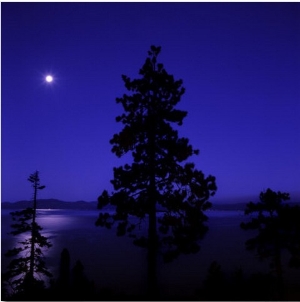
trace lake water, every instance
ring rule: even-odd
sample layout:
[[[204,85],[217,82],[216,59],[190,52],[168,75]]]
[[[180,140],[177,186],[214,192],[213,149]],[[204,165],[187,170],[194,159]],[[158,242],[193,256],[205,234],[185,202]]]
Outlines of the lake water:
[[[63,248],[67,248],[71,256],[71,268],[75,263],[79,258],[84,266],[87,277],[95,282],[97,287],[109,287],[119,293],[143,293],[146,288],[146,250],[133,245],[131,239],[127,237],[116,237],[114,230],[108,230],[94,225],[100,211],[54,210],[38,210],[38,222],[43,228],[42,233],[49,238],[53,246],[46,253],[46,265],[56,277],[60,258],[60,254]],[[269,263],[256,260],[254,253],[246,251],[244,243],[246,239],[252,237],[253,233],[241,230],[239,226],[242,221],[247,221],[242,211],[207,211],[209,218],[208,224],[209,230],[206,236],[202,241],[200,253],[190,255],[182,255],[171,263],[165,264],[159,258],[158,278],[163,293],[180,294],[184,292],[193,294],[196,289],[200,288],[207,273],[208,268],[212,261],[216,260],[225,272],[231,273],[236,269],[241,267],[246,273],[262,272],[267,273]],[[2,270],[5,270],[6,266],[10,260],[3,256],[5,252],[13,246],[19,238],[6,234],[10,231],[11,218],[9,214],[10,210],[2,210],[2,219],[1,258]],[[300,278],[300,270],[288,270],[289,281],[296,283]]]

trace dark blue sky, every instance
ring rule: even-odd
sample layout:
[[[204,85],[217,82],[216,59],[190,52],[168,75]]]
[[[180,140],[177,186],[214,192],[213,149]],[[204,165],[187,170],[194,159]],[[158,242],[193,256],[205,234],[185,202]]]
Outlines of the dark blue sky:
[[[188,111],[188,115],[178,133],[189,138],[194,147],[200,149],[200,155],[190,158],[203,173],[216,176],[218,188],[215,200],[227,200],[231,198],[256,195],[268,188],[289,192],[293,198],[300,195],[300,3],[276,3],[1,3],[2,49],[1,85],[2,127],[1,191],[3,201],[13,201],[30,198],[32,191],[27,177],[36,170],[40,171],[41,182],[47,186],[40,194],[40,198],[55,198],[69,201],[82,200],[96,200],[104,188],[111,190],[112,168],[131,160],[129,157],[119,160],[111,153],[110,138],[122,129],[122,125],[115,122],[115,117],[122,112],[122,106],[115,103],[115,98],[123,95],[126,91],[121,78],[122,74],[135,78],[146,57],[150,45],[160,45],[162,50],[159,60],[176,79],[182,79],[186,90],[178,107]],[[43,79],[49,72],[54,76],[54,82],[48,85]]]

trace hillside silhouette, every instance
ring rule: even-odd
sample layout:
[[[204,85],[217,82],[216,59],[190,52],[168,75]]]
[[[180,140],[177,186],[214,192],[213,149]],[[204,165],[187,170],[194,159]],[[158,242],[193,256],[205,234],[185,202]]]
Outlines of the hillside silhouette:
[[[97,209],[97,201],[93,202],[79,201],[71,202],[63,201],[56,199],[41,199],[37,200],[37,208],[40,209],[72,209],[77,210],[93,210]],[[29,207],[31,205],[32,201],[28,200],[21,200],[23,201],[11,202],[5,202],[1,203],[2,210],[3,209],[20,209]]]

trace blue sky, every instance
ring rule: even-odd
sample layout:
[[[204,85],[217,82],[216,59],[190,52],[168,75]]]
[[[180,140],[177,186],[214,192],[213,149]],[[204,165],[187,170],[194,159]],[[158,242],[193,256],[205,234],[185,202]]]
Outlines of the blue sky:
[[[123,127],[115,122],[115,117],[123,111],[121,105],[116,104],[115,99],[127,92],[121,78],[122,73],[135,79],[151,45],[160,45],[162,49],[159,60],[176,79],[182,79],[186,91],[177,107],[189,112],[179,132],[182,136],[188,137],[195,148],[200,149],[200,155],[189,159],[206,174],[216,176],[218,191],[213,201],[228,201],[247,196],[258,196],[261,191],[269,188],[291,193],[292,197],[300,196],[300,10],[299,3],[77,3],[8,3],[1,3],[2,51],[1,66],[1,193],[2,201],[13,201],[31,198],[31,187],[26,178],[36,170],[40,171],[41,182],[46,185],[39,198],[55,198],[68,201],[85,200],[97,200],[103,189],[111,190],[110,180],[113,176],[112,168],[130,161],[129,155],[120,160],[111,153],[110,138]],[[54,78],[53,83],[47,84],[43,78],[50,73]]]

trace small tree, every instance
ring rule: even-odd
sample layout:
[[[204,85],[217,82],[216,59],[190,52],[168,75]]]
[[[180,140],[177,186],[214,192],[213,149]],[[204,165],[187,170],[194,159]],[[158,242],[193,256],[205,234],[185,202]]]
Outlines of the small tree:
[[[45,188],[45,186],[41,186],[40,183],[38,171],[35,171],[28,179],[32,184],[34,190],[33,195],[33,206],[23,210],[10,213],[14,222],[11,226],[13,230],[10,234],[16,236],[22,234],[27,234],[28,237],[19,242],[19,246],[13,248],[6,253],[6,256],[15,258],[10,263],[7,271],[4,276],[5,281],[11,288],[14,294],[32,295],[44,286],[44,281],[40,279],[40,275],[44,275],[48,277],[52,276],[50,272],[46,269],[43,254],[43,249],[51,247],[51,243],[49,242],[47,237],[42,236],[40,232],[42,228],[36,221],[37,191]]]
[[[130,151],[134,162],[114,169],[114,178],[112,182],[115,191],[110,195],[105,189],[98,200],[98,208],[101,209],[108,205],[115,206],[116,214],[100,213],[96,225],[109,228],[117,221],[117,235],[122,236],[127,234],[134,239],[134,244],[148,248],[148,293],[154,296],[157,292],[156,275],[156,260],[158,248],[163,250],[164,260],[169,261],[181,254],[196,253],[199,249],[198,240],[202,238],[208,229],[205,224],[207,217],[203,212],[212,206],[208,200],[216,191],[215,177],[211,176],[205,177],[203,173],[195,168],[194,163],[184,162],[191,156],[199,153],[189,143],[188,138],[180,138],[177,131],[172,128],[172,123],[180,126],[187,112],[175,108],[185,90],[182,86],[182,80],[175,80],[173,76],[167,73],[162,64],[156,62],[160,51],[160,47],[151,46],[147,59],[139,73],[142,78],[133,80],[123,74],[122,78],[130,94],[117,99],[117,103],[121,103],[125,111],[122,115],[117,117],[116,121],[121,123],[125,126],[119,134],[115,134],[110,142],[113,146],[112,150],[119,158]],[[135,232],[144,220],[148,222],[148,235],[142,235]],[[164,213],[158,217],[157,208]],[[160,241],[156,230],[161,233]]]
[[[67,300],[70,295],[70,289],[71,285],[70,276],[70,254],[67,248],[64,248],[61,253],[59,269],[59,275],[56,283],[54,287],[54,289],[58,292],[55,294],[59,293],[59,296],[61,300]]]
[[[203,295],[204,300],[226,300],[228,293],[227,293],[229,285],[222,270],[221,266],[218,262],[214,261],[210,264],[207,274],[207,275],[203,282]]]
[[[77,260],[72,270],[72,280],[71,287],[72,293],[71,297],[74,299],[79,300],[90,300],[94,299],[95,293],[94,282],[89,280],[85,274],[84,270],[84,266],[80,260]]]
[[[284,294],[283,277],[282,252],[284,249],[290,252],[291,257],[289,264],[295,267],[299,266],[300,262],[300,210],[299,206],[291,206],[287,204],[283,204],[283,202],[289,200],[290,198],[288,193],[275,192],[268,188],[267,191],[260,193],[260,201],[256,203],[251,202],[246,205],[245,215],[248,215],[252,214],[251,221],[245,223],[241,223],[241,228],[245,230],[257,230],[258,232],[257,236],[246,241],[246,246],[248,250],[256,250],[258,256],[262,259],[271,258],[270,267],[277,277],[279,298],[283,298]]]

